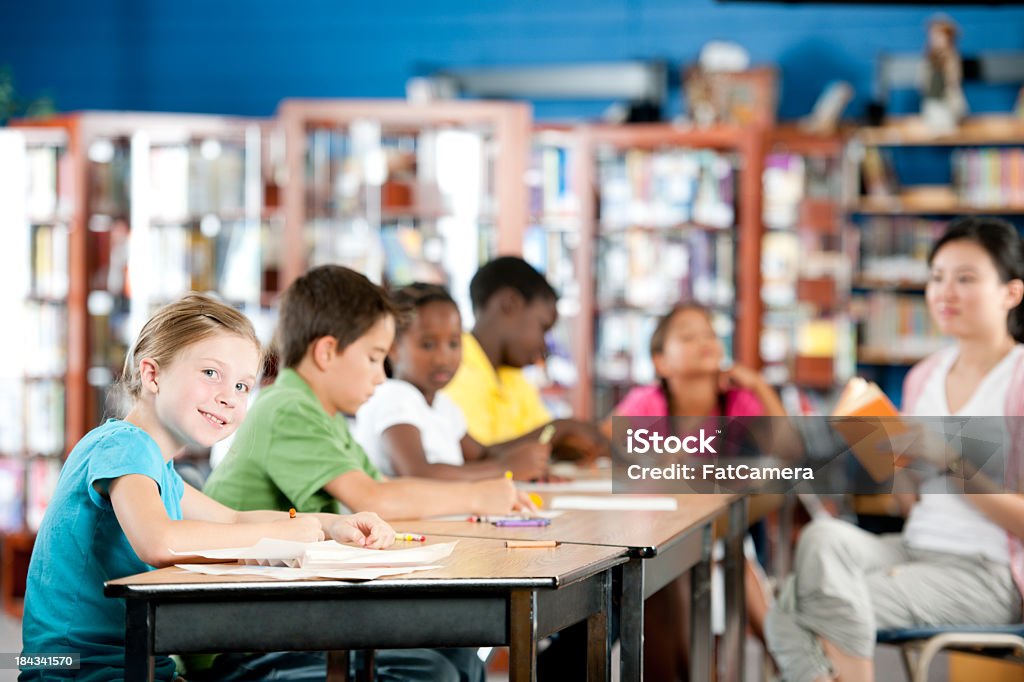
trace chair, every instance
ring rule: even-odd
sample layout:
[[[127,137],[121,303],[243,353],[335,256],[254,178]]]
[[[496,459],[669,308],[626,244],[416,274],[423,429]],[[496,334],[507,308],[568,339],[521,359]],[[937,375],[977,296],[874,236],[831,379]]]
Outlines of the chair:
[[[879,630],[876,639],[878,643],[900,646],[905,669],[909,682],[926,682],[932,660],[942,650],[949,649],[995,657],[1024,664],[1024,622],[1001,626],[943,626]]]

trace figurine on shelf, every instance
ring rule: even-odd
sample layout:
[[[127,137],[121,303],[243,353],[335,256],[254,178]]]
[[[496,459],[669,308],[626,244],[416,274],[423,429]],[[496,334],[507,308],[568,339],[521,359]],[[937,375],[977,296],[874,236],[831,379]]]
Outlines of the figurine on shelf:
[[[833,81],[826,87],[818,98],[811,113],[800,121],[800,126],[804,131],[814,134],[831,135],[837,131],[840,118],[846,107],[852,99],[854,94],[853,88],[847,81]]]
[[[956,45],[959,29],[952,19],[944,15],[937,15],[930,20],[928,26],[928,42],[925,60],[922,87],[922,114],[925,124],[936,134],[952,133],[967,112],[967,104],[961,87],[962,77],[961,59]]]

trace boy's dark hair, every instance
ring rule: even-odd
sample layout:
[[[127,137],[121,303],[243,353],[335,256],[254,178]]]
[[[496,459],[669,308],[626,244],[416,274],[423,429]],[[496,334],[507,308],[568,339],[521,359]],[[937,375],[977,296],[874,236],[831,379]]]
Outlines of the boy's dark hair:
[[[558,297],[556,292],[544,276],[521,258],[512,256],[502,256],[494,259],[483,265],[472,278],[470,285],[470,297],[474,311],[481,311],[493,295],[503,288],[510,287],[519,292],[527,304],[538,298],[543,298],[556,301]]]
[[[396,339],[408,328],[417,310],[431,303],[440,302],[451,304],[458,310],[458,306],[446,288],[440,285],[420,282],[415,282],[391,291],[391,300],[400,314],[396,319]]]
[[[927,260],[929,267],[940,248],[953,241],[967,241],[975,243],[985,250],[995,266],[1001,281],[1005,283],[1015,279],[1024,280],[1024,245],[1015,226],[1004,219],[980,216],[960,218],[951,222],[944,233],[933,245]],[[1007,323],[1010,335],[1018,342],[1024,342],[1024,303],[1009,311]]]
[[[274,340],[274,344],[284,366],[292,368],[300,363],[311,343],[320,338],[330,336],[336,339],[340,350],[359,339],[384,316],[396,317],[397,310],[382,287],[374,284],[364,276],[348,268],[336,265],[323,265],[310,270],[291,284],[281,297],[279,318]]]

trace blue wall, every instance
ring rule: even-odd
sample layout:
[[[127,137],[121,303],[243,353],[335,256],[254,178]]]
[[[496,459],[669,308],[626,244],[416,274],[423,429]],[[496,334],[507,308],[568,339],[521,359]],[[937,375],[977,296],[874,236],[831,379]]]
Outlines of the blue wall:
[[[712,0],[560,0],[511,2],[499,0],[396,0],[358,3],[339,0],[296,0],[287,4],[271,0],[223,1],[167,0],[37,0],[33,2],[7,2],[0,16],[0,65],[11,65],[21,96],[51,95],[61,110],[93,108],[206,112],[269,115],[284,96],[402,97],[406,79],[438,67],[580,62],[662,57],[674,64],[692,61],[705,41],[722,38],[744,44],[756,62],[780,64],[783,76],[780,116],[788,119],[806,113],[826,82],[840,78],[853,82],[858,94],[850,113],[859,114],[871,93],[875,56],[884,51],[916,52],[922,49],[927,8],[718,4]],[[987,50],[1024,50],[1024,8],[952,7],[948,13],[963,27],[961,46],[965,55]],[[1013,89],[967,93],[975,109],[1006,109],[1013,105]],[[595,114],[598,106],[538,103],[539,117]],[[672,102],[678,110],[678,91]]]

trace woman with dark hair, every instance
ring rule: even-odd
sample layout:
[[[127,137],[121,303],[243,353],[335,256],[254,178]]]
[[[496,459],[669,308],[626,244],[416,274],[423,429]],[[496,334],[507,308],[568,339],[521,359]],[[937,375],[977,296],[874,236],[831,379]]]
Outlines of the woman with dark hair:
[[[977,470],[956,453],[952,460],[944,442],[923,435],[915,449],[919,458],[940,463],[925,472],[919,484],[919,496],[901,534],[876,536],[840,520],[815,521],[802,532],[792,573],[766,622],[769,646],[786,680],[801,682],[826,679],[873,680],[874,641],[878,629],[941,625],[990,625],[1017,622],[1021,616],[1021,589],[1024,585],[1024,498],[1019,491],[1022,432],[1017,419],[1005,419],[1001,433],[986,433],[986,437],[1008,444],[1005,469],[995,472]],[[956,342],[917,364],[904,382],[903,414],[919,417],[1018,417],[1024,415],[1024,352],[1021,301],[1024,296],[1024,252],[1015,226],[995,218],[973,217],[954,221],[933,247],[928,260],[932,272],[925,291],[929,311],[941,331]],[[952,494],[958,482],[965,494]]]

